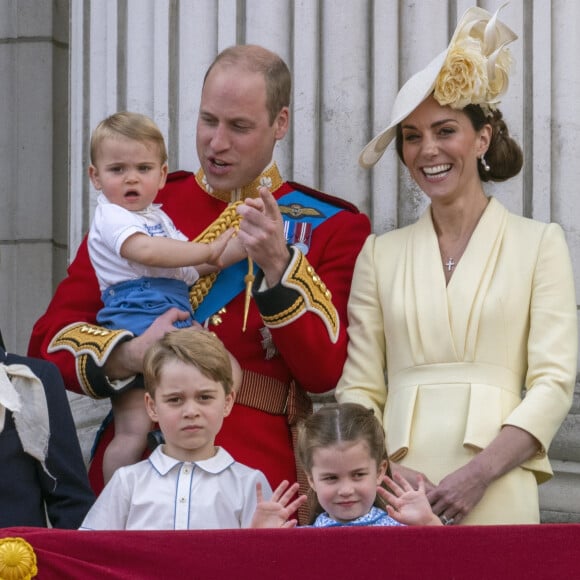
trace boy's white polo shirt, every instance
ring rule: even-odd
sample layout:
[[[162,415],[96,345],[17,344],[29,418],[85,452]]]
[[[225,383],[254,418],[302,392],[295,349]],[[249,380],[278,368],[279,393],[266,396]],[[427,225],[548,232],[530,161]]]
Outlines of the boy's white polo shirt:
[[[134,465],[118,469],[100,495],[83,522],[80,529],[91,530],[179,530],[245,528],[249,527],[257,505],[256,492],[256,483],[261,482],[265,500],[269,499],[273,491],[262,472],[236,462],[226,450],[218,448],[216,455],[209,459],[197,462],[183,462],[165,455],[160,445],[153,452],[149,458]]]

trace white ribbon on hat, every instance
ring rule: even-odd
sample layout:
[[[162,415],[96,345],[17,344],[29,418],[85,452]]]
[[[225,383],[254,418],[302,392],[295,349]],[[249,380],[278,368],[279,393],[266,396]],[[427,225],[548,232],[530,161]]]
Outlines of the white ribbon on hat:
[[[20,364],[6,365],[0,362],[0,432],[4,429],[6,409],[10,410],[13,414],[15,426],[24,451],[39,461],[47,474],[52,477],[45,465],[50,435],[49,416],[45,391],[42,382],[31,370],[28,366]]]

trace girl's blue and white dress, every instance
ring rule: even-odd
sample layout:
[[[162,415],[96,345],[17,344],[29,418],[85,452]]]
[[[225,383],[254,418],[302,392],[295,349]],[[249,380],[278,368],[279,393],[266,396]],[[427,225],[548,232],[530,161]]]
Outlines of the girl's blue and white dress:
[[[351,526],[405,526],[391,517],[384,511],[374,505],[368,513],[354,520],[347,522],[340,522],[333,519],[325,512],[319,515],[310,527],[328,527]]]

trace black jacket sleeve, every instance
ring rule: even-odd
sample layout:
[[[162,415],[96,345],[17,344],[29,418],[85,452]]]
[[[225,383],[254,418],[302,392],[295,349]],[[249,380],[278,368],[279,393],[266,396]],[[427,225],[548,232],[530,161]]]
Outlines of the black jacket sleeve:
[[[45,390],[49,417],[50,434],[46,464],[50,477],[38,462],[24,453],[16,434],[12,420],[5,425],[5,431],[0,436],[0,456],[2,460],[2,471],[8,479],[0,483],[0,487],[10,487],[11,505],[0,508],[6,516],[11,512],[11,525],[43,525],[39,521],[41,517],[44,521],[44,508],[52,527],[77,529],[95,499],[89,483],[70,407],[62,378],[56,366],[46,361],[7,354],[0,350],[0,362],[7,364],[25,364],[41,379]]]

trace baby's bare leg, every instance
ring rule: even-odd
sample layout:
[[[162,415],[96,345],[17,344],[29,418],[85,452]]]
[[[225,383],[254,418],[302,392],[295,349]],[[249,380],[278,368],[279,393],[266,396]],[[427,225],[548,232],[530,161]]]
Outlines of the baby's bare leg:
[[[105,451],[103,459],[103,472],[105,484],[107,483],[117,468],[136,463],[141,459],[146,447],[147,434],[151,429],[153,424],[146,411],[144,399],[144,390],[136,388],[127,390],[111,399],[115,426],[115,435]]]

